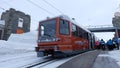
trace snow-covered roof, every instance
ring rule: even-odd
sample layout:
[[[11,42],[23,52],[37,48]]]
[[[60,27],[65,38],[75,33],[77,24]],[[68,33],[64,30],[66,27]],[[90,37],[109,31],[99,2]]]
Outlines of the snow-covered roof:
[[[66,15],[60,15],[59,17],[66,20],[71,21],[71,19]]]

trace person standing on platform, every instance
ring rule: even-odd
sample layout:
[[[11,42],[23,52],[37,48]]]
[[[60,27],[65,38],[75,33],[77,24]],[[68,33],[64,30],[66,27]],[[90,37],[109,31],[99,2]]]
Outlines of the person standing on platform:
[[[98,49],[100,49],[99,42],[99,40],[95,42],[95,47]]]
[[[113,42],[110,38],[107,42],[107,46],[109,50],[113,50]]]
[[[103,50],[105,50],[105,42],[102,38],[100,42],[100,48]]]

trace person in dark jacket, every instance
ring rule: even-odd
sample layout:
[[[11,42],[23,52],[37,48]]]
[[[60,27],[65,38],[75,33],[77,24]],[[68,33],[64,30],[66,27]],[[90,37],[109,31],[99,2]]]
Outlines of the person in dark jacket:
[[[107,46],[109,50],[113,50],[113,42],[110,38],[107,42]]]
[[[100,48],[103,50],[105,50],[105,42],[102,38],[100,42]]]

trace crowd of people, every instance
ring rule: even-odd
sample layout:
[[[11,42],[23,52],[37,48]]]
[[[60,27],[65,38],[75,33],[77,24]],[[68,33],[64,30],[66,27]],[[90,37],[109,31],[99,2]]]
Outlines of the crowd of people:
[[[97,49],[101,49],[104,50],[108,49],[109,50],[118,49],[119,51],[119,39],[117,38],[113,39],[110,39],[106,42],[102,39],[95,42],[95,45]]]

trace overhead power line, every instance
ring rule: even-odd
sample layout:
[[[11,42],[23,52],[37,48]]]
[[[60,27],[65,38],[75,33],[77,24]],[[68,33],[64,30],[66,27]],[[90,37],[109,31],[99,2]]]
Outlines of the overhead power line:
[[[43,0],[43,1],[55,9],[59,12],[59,13],[64,14],[64,13],[54,6],[45,0]]]
[[[10,7],[11,7],[13,6],[6,1],[3,1],[4,3]],[[32,19],[37,22],[39,22],[34,18]],[[7,10],[1,7],[0,8],[0,9],[5,10]],[[14,6],[13,7],[14,9]]]
[[[31,1],[32,0],[27,0],[28,2],[32,4],[41,9],[50,14],[54,16],[54,14],[43,8],[37,4]]]
[[[0,7],[0,9],[5,10],[4,8]]]

